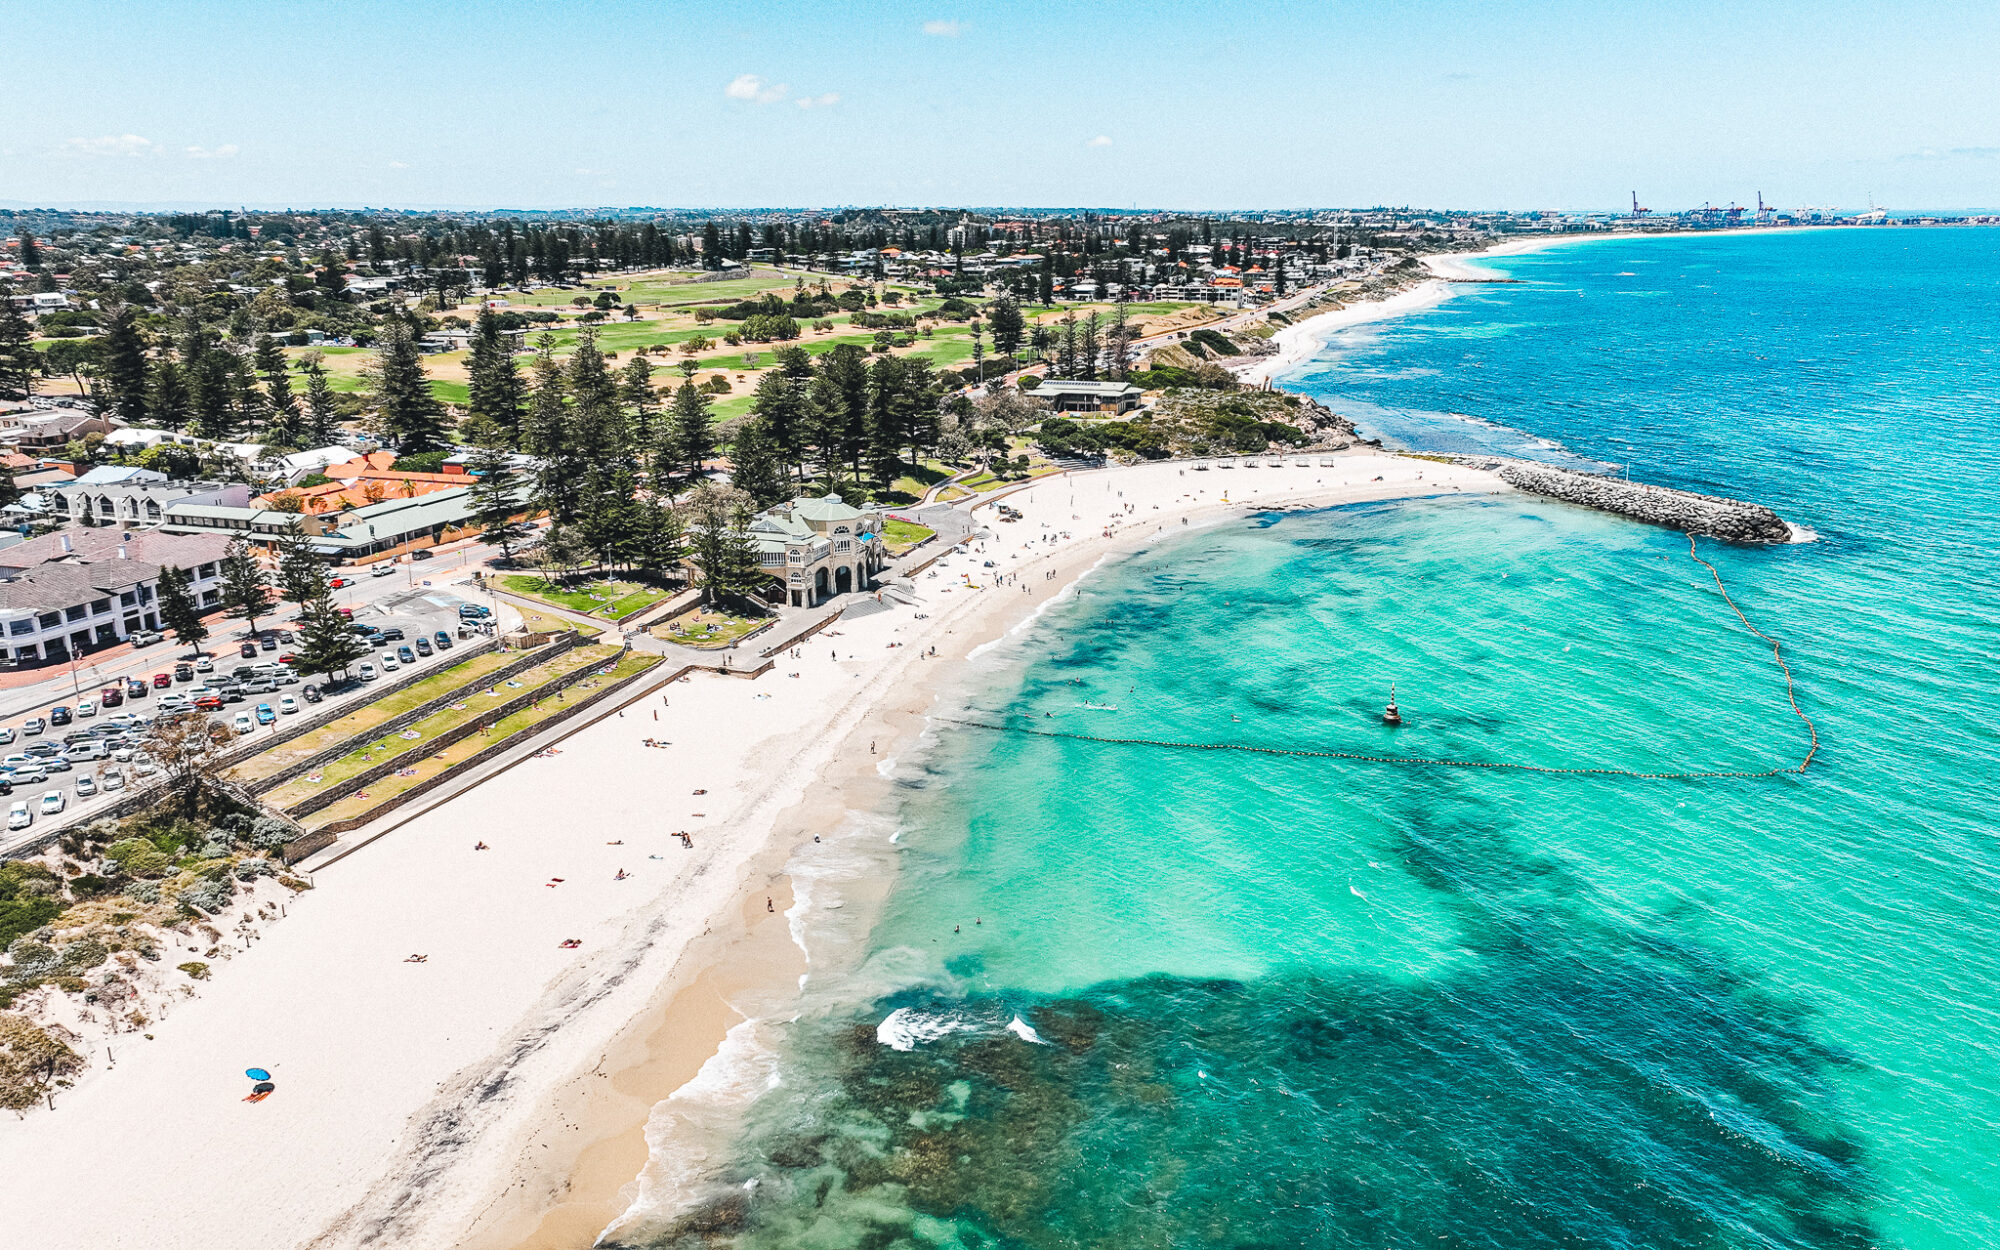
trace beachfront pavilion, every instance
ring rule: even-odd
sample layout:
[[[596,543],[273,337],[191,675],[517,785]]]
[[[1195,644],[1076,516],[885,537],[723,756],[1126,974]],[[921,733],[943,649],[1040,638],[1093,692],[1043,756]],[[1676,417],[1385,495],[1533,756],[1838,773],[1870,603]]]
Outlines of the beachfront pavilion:
[[[1136,407],[1141,401],[1144,392],[1140,386],[1115,381],[1045,380],[1030,393],[1035,398],[1046,402],[1054,411],[1111,415],[1120,415]]]
[[[868,588],[886,560],[879,514],[846,504],[837,494],[818,498],[799,497],[760,514],[747,529],[757,547],[761,569],[777,580],[771,595],[776,601],[798,607],[812,607],[835,595]]]

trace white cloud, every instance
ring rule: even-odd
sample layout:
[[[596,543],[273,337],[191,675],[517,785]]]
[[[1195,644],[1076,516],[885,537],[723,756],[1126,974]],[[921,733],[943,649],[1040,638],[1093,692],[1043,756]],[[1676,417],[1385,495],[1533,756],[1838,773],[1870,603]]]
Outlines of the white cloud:
[[[151,141],[137,135],[129,134],[91,138],[72,138],[64,145],[68,150],[92,156],[139,156],[156,150]]]
[[[837,104],[841,97],[836,93],[829,92],[816,97],[801,97],[796,102],[800,109],[828,108]]]
[[[189,146],[184,150],[189,158],[198,160],[219,159],[228,159],[238,155],[239,147],[233,144],[225,144],[212,149],[196,146]]]
[[[410,168],[409,163],[401,161],[391,161],[388,165],[389,168],[398,170]]]
[[[789,93],[789,87],[783,83],[767,85],[758,75],[745,73],[738,76],[725,87],[725,94],[728,98],[763,103],[772,103],[785,99]]]
[[[1087,141],[1086,146],[1094,148],[1103,148],[1113,146],[1113,141],[1109,136],[1101,134]]]
[[[935,37],[952,38],[957,37],[963,33],[964,27],[960,22],[953,20],[934,20],[923,23],[922,28],[924,34]]]

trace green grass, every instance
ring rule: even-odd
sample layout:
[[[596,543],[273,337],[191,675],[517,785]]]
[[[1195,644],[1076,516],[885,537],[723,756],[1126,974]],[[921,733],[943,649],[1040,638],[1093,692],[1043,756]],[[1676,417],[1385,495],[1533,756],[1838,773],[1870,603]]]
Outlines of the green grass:
[[[632,652],[617,662],[606,677],[586,677],[563,692],[576,697],[563,700],[544,699],[539,707],[530,706],[494,722],[486,734],[473,734],[439,751],[429,751],[404,765],[413,776],[388,776],[370,784],[363,799],[351,795],[310,816],[315,827],[364,815],[494,745],[534,731],[600,686],[621,680],[661,664],[663,656]],[[602,663],[616,652],[609,648],[578,648],[593,652],[596,663]],[[426,744],[394,738],[390,741],[411,747],[410,755],[418,754]],[[390,757],[377,754],[376,763]]]
[[[883,533],[885,546],[891,555],[900,555],[935,536],[936,530],[909,522],[891,519],[884,521]]]
[[[708,606],[675,618],[673,622],[654,627],[651,632],[662,640],[697,649],[714,649],[728,646],[754,630],[768,623],[772,618],[743,616],[721,612]],[[676,625],[681,632],[673,632]]]
[[[275,774],[293,763],[347,739],[366,737],[374,727],[459,687],[470,685],[519,658],[518,653],[494,650],[456,663],[400,690],[392,692],[272,750],[261,753],[232,769],[227,775],[234,780],[249,781]]]
[[[511,593],[583,614],[614,620],[666,599],[673,592],[657,587],[628,581],[600,580],[570,590],[534,574],[515,574],[499,577],[500,585]]]

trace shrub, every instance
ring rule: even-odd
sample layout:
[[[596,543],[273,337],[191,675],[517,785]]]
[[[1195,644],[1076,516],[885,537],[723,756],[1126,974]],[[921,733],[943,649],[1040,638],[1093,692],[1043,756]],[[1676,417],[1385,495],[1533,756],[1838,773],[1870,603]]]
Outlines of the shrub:
[[[190,961],[177,965],[178,969],[194,980],[207,980],[210,976],[210,968],[206,962],[198,961]]]
[[[13,1014],[0,1014],[0,1107],[20,1111],[38,1102],[48,1090],[50,1083],[82,1068],[82,1059],[64,1043],[23,1017]]]
[[[101,942],[89,937],[84,937],[68,943],[60,951],[60,962],[63,972],[71,974],[83,972],[102,964],[109,958],[110,950]]]
[[[181,890],[177,900],[183,907],[211,914],[222,910],[233,896],[233,889],[226,876],[221,879],[205,878]]]
[[[271,817],[261,817],[254,822],[249,832],[248,840],[251,845],[261,850],[273,850],[294,838],[294,829],[284,821]]]
[[[169,858],[152,842],[137,837],[116,842],[106,851],[106,857],[126,876],[149,879],[163,877],[170,867]]]
[[[60,965],[60,956],[54,947],[26,937],[15,940],[9,947],[7,952],[11,962],[10,979],[25,981],[38,980],[54,973]]]
[[[1029,374],[1019,378],[1017,385],[1021,391],[1031,391],[1039,387],[1043,379],[1038,375]]]

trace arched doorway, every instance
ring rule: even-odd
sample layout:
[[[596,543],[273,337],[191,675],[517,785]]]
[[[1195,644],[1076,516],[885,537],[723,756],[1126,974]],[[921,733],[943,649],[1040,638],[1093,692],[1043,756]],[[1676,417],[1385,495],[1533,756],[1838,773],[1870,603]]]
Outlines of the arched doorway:
[[[846,566],[840,566],[835,572],[835,584],[837,593],[847,593],[853,589],[853,575],[851,569]]]
[[[827,570],[823,567],[815,571],[815,602],[825,598],[829,592],[829,582]]]

